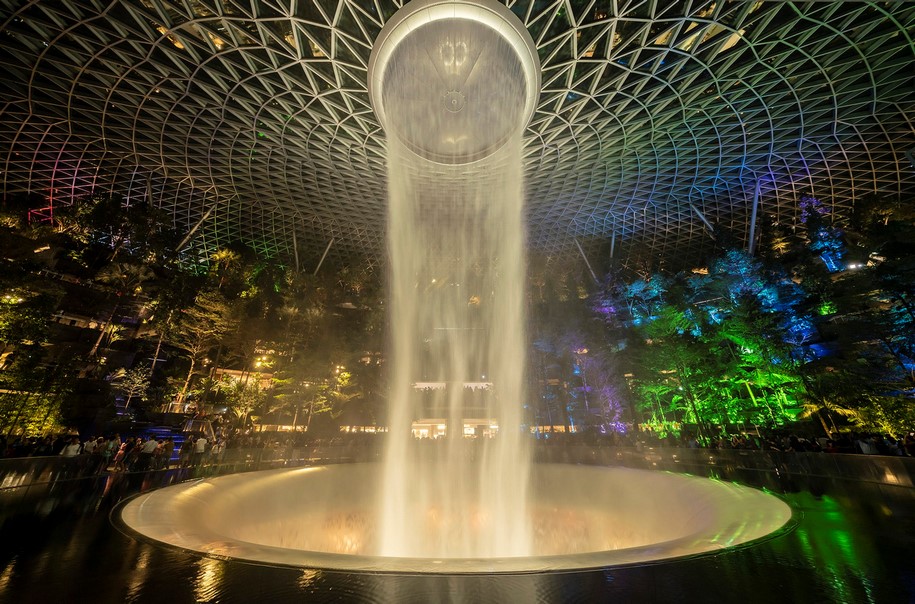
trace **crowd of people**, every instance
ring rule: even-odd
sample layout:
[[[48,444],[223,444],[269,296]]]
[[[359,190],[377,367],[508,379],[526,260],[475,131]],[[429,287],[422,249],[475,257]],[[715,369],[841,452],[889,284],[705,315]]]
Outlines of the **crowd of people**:
[[[354,433],[345,434],[329,439],[315,439],[304,433],[283,434],[236,432],[215,435],[133,436],[122,439],[119,434],[82,438],[72,434],[38,437],[19,436],[8,439],[0,434],[0,457],[10,458],[58,456],[79,461],[85,473],[160,470],[174,467],[189,468],[221,463],[228,450],[258,451],[258,458],[286,459],[326,445],[343,446],[356,449],[378,448],[385,434]],[[709,436],[687,433],[662,435],[652,431],[614,431],[586,430],[578,432],[550,432],[537,435],[537,443],[544,446],[576,445],[630,447],[641,449],[649,447],[756,450],[763,451],[904,456],[915,457],[915,432],[900,438],[878,434],[849,432],[823,437],[807,437],[791,433],[759,432]]]
[[[125,472],[169,469],[173,467],[194,467],[220,462],[225,450],[225,440],[196,435],[188,435],[178,439],[174,436],[157,437],[153,436],[133,436],[122,439],[119,433],[106,436],[92,436],[82,439],[77,435],[65,434],[54,437],[16,437],[8,441],[0,435],[0,456],[7,458],[40,457],[59,457],[79,464],[82,474],[100,473],[104,471]]]
[[[777,431],[758,431],[729,434],[701,435],[684,431],[679,434],[669,432],[663,435],[653,431],[631,431],[627,432],[590,430],[577,433],[556,433],[547,435],[543,441],[554,444],[581,442],[592,445],[641,448],[650,447],[663,447],[724,450],[729,449],[782,452],[881,455],[915,457],[915,432],[910,432],[902,438],[884,434],[851,432],[833,433],[829,436],[813,437]]]

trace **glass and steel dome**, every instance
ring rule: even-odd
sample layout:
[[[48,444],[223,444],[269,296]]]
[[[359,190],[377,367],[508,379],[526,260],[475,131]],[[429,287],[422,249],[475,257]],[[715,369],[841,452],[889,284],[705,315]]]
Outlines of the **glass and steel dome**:
[[[807,191],[844,213],[865,195],[915,195],[915,4],[908,2],[824,2],[703,0],[561,1],[508,0],[503,4],[532,35],[540,65],[540,81],[524,136],[529,244],[548,253],[562,253],[592,242],[613,240],[620,256],[633,249],[686,258],[709,246],[715,229],[724,229],[750,248],[764,215],[789,223],[796,221],[798,197]],[[378,36],[403,3],[385,0],[135,0],[44,2],[23,0],[0,3],[0,185],[3,197],[30,192],[48,209],[92,192],[119,192],[128,200],[148,200],[170,211],[178,228],[191,233],[187,244],[205,252],[236,239],[313,267],[329,244],[336,258],[383,258],[386,136],[368,94],[368,65]],[[438,93],[456,109],[463,96],[451,89]]]

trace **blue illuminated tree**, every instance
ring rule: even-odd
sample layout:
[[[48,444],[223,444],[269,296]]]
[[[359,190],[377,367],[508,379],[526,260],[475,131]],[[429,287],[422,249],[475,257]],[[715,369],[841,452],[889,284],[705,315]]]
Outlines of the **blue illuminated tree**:
[[[809,249],[819,256],[829,273],[835,273],[845,269],[844,258],[847,250],[843,235],[843,231],[828,219],[830,211],[820,200],[812,196],[805,196],[801,198],[799,205],[801,212],[801,221],[806,228],[809,242]]]

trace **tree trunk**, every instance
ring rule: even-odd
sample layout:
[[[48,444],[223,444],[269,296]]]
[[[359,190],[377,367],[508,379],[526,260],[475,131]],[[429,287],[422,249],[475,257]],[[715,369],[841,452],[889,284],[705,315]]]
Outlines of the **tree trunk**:
[[[678,383],[684,388],[684,394],[696,420],[698,433],[701,438],[705,436],[703,428],[703,423],[698,412],[690,385],[688,381],[684,380],[686,369],[684,364],[678,361],[676,368],[676,374]]]
[[[838,434],[838,429],[835,423],[833,415],[827,410],[827,416],[830,421],[830,423],[832,427],[833,433]]]
[[[177,398],[177,403],[180,404],[184,402],[194,371],[196,367],[196,358],[192,356],[189,370],[182,388]]]
[[[909,374],[909,380],[911,383],[915,383],[915,379],[913,379],[911,372],[908,368],[905,361],[897,350],[893,346],[889,338],[881,334],[878,334],[878,338],[884,345],[902,371]]]
[[[687,400],[693,413],[697,423],[697,429],[699,433],[699,436],[705,436],[703,428],[703,423],[701,418],[698,412],[694,399],[688,386],[685,391]]]
[[[151,372],[154,372],[156,365],[158,361],[158,356],[160,352],[164,336],[164,332],[160,332],[159,339],[158,337],[157,345],[153,357],[151,367]]]
[[[903,306],[910,319],[915,320],[915,311],[909,303],[904,293],[896,291],[891,293]]]
[[[221,342],[217,347],[217,353],[215,359],[212,364],[209,374],[210,379],[206,386],[206,389],[204,390],[201,402],[201,406],[206,404],[211,390],[211,386],[215,380],[215,375],[216,371],[219,367],[221,360],[221,356],[223,348]]]
[[[749,381],[745,380],[744,383],[754,405],[754,406],[759,407],[757,399],[754,394],[750,385]],[[771,406],[768,401],[768,400],[764,395],[763,399],[768,411],[774,423],[776,422]]]
[[[817,410],[816,414],[828,439],[831,435],[827,425],[822,415],[822,410]]]
[[[653,392],[654,400],[656,404],[658,411],[660,414],[662,423],[667,424],[666,414],[664,412],[663,406],[657,393],[658,392]]]
[[[119,300],[117,300],[112,310],[107,319],[102,326],[99,336],[89,353],[89,357],[92,358],[96,356],[99,348],[107,330],[119,306]]]
[[[315,395],[313,395],[309,405],[309,410],[308,415],[305,426],[306,433],[310,427],[310,424],[314,413],[314,409]]]

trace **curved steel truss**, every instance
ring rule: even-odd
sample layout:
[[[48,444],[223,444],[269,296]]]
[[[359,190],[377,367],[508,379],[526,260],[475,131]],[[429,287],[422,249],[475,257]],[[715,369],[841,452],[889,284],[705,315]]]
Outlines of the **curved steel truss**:
[[[526,135],[525,157],[531,245],[547,252],[569,250],[575,240],[635,242],[652,253],[690,255],[709,243],[709,230],[725,229],[749,245],[754,211],[793,222],[797,198],[806,190],[841,209],[870,194],[915,194],[915,4],[908,2],[817,2],[705,0],[507,0],[536,41],[542,65],[542,94]],[[4,195],[27,191],[40,194],[51,206],[91,192],[114,191],[131,200],[148,199],[169,210],[203,252],[239,238],[266,252],[293,256],[312,267],[328,246],[340,258],[384,256],[385,138],[370,107],[366,90],[366,66],[375,36],[401,3],[387,0],[62,0],[56,2],[0,0],[0,184]]]

